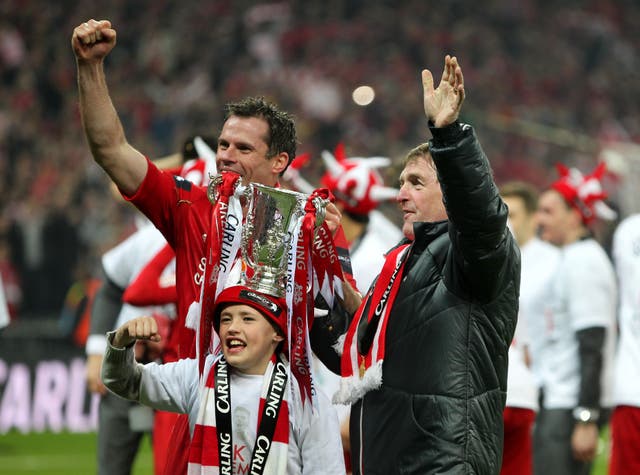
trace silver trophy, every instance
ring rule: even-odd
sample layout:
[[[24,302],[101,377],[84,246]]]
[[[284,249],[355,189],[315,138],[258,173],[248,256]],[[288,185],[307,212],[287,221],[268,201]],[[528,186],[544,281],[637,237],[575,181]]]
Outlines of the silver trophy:
[[[282,189],[278,189],[253,183],[246,188],[245,195],[249,203],[244,227],[242,233],[242,252],[244,261],[255,273],[248,279],[247,286],[261,292],[280,297],[284,296],[285,292],[288,258],[289,252],[295,252],[296,243],[291,243],[296,227],[301,224],[301,219],[305,214],[305,205],[309,195]],[[327,203],[313,202],[317,209],[316,216],[323,215]]]

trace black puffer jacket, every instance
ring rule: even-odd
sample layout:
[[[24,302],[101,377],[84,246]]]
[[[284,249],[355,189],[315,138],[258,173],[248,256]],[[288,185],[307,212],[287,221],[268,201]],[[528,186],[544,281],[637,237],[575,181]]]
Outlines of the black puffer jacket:
[[[519,250],[506,226],[508,212],[493,181],[489,164],[471,128],[457,123],[443,129],[432,129],[431,153],[436,164],[449,218],[448,222],[416,224],[414,248],[405,268],[403,281],[391,312],[387,329],[382,388],[368,393],[352,408],[351,425],[352,459],[354,474],[498,474],[501,464],[503,437],[502,415],[506,396],[507,356],[517,318],[520,268]]]

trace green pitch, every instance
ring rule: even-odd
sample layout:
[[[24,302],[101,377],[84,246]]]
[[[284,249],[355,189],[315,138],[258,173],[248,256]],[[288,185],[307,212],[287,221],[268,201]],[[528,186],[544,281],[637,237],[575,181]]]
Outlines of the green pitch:
[[[92,475],[96,473],[96,433],[83,434],[61,433],[39,433],[21,434],[14,431],[0,436],[0,474],[13,475],[33,474],[46,475]],[[132,475],[153,475],[152,457],[149,438],[145,436],[141,444],[140,450],[134,464]],[[608,439],[607,431],[603,431],[601,442],[601,449],[592,471],[592,475],[606,475],[607,471]]]
[[[96,473],[96,443],[97,439],[95,433],[80,434],[74,433],[38,433],[22,434],[15,432],[0,435],[0,474],[15,475],[31,474],[50,475],[91,475]],[[134,464],[132,475],[153,475],[153,465],[149,437],[144,437]]]

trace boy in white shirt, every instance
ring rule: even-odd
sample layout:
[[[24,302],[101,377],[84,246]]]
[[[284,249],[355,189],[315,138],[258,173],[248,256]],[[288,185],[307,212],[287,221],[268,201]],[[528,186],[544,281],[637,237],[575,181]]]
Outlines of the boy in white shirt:
[[[197,359],[183,359],[174,363],[141,365],[134,362],[132,346],[137,339],[159,341],[158,327],[153,318],[143,317],[130,321],[108,335],[109,346],[105,355],[102,378],[108,388],[120,396],[138,401],[157,409],[189,414],[191,437],[188,474],[203,473],[219,467],[221,473],[312,474],[345,474],[337,415],[326,397],[319,392],[313,414],[303,412],[298,384],[290,384],[289,364],[282,349],[287,333],[287,313],[285,300],[241,286],[232,286],[220,292],[214,310],[214,326],[220,337],[221,350],[207,356],[201,379]]]

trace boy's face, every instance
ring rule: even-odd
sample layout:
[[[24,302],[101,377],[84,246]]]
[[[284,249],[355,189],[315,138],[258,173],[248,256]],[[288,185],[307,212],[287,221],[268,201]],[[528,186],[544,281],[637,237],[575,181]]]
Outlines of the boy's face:
[[[242,304],[231,304],[222,310],[220,317],[220,323],[219,332],[224,356],[229,365],[247,374],[264,374],[269,361],[277,346],[283,339],[263,314],[250,306]]]

